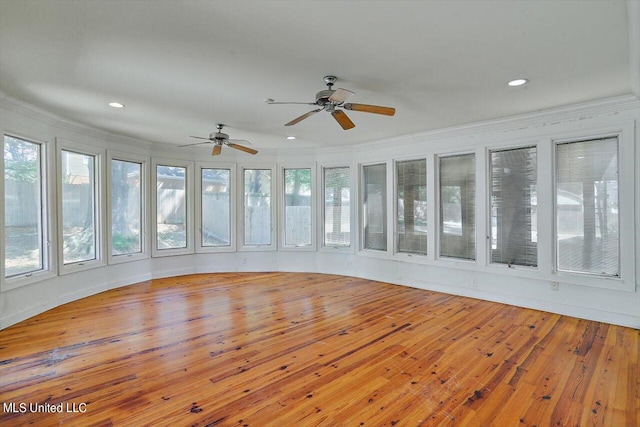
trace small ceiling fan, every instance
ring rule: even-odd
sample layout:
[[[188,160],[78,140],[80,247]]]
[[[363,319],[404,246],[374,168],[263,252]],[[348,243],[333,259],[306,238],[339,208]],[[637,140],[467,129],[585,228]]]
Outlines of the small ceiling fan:
[[[212,154],[213,156],[220,155],[223,145],[254,155],[258,152],[258,151],[240,144],[251,144],[250,142],[245,140],[229,139],[229,135],[221,132],[225,124],[217,124],[217,131],[210,134],[208,138],[196,136],[189,136],[192,138],[206,140],[206,142],[201,142],[190,144],[181,145],[178,147],[184,147],[205,144],[214,144]]]
[[[334,76],[325,76],[324,80],[328,88],[324,90],[317,92],[313,103],[297,102],[277,102],[270,98],[263,100],[268,104],[293,104],[314,105],[319,107],[300,116],[285,124],[285,126],[292,126],[309,117],[323,110],[329,112],[345,131],[354,127],[355,125],[341,108],[348,110],[378,114],[392,116],[395,114],[395,108],[367,104],[345,103],[343,102],[355,92],[340,88],[333,90],[332,87],[338,79]]]

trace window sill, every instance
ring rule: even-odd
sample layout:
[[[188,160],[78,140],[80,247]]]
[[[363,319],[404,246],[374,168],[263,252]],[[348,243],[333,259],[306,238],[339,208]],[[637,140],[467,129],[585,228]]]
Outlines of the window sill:
[[[149,259],[150,257],[148,253],[136,253],[134,254],[127,254],[112,256],[109,257],[109,265],[112,265],[141,260],[145,259]]]
[[[4,292],[16,289],[25,286],[54,278],[57,276],[55,272],[48,270],[43,270],[39,271],[15,276],[9,278],[5,278],[1,291]]]
[[[59,275],[61,276],[65,275],[93,269],[108,265],[101,260],[92,260],[90,261],[86,261],[68,264],[60,266],[60,270]]]

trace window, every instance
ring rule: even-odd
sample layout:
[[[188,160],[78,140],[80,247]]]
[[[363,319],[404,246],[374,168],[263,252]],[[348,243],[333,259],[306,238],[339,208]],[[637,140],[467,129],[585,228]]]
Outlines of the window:
[[[98,212],[99,202],[97,196],[97,176],[96,172],[98,165],[96,155],[85,154],[61,149],[61,170],[62,244],[62,261],[64,265],[75,264],[98,259]]]
[[[386,164],[371,165],[363,166],[363,234],[364,238],[363,243],[363,248],[367,249],[383,251],[387,250],[386,181]]]
[[[40,144],[9,136],[4,136],[4,143],[5,229],[4,239],[5,255],[4,265],[6,277],[10,277],[29,274],[46,268],[45,239],[45,221],[43,215],[43,186],[41,168],[42,153]]]
[[[163,250],[188,248],[187,223],[188,224],[187,167],[162,165],[156,165],[156,250]]]
[[[349,167],[338,167],[334,168],[324,168],[324,246],[341,247],[349,247],[350,245],[350,181],[350,171]]]
[[[537,266],[537,156],[536,147],[520,148],[490,152],[490,195],[491,217],[491,262],[510,265]]]
[[[618,144],[617,137],[597,140],[563,143],[556,145],[556,244],[557,254],[556,261],[558,270],[612,276],[618,276],[620,271],[619,230],[618,164]]]
[[[310,168],[290,169],[284,168],[284,246],[311,246],[312,242],[312,235],[311,224],[312,220],[311,201],[311,190],[312,180]]]
[[[440,180],[439,184],[440,216],[440,256],[470,260],[475,260],[475,154],[465,154],[443,157],[439,158],[439,172]]]
[[[271,189],[272,169],[245,169],[243,172],[243,179],[244,195],[243,199],[244,221],[244,230],[243,237],[245,246],[267,246],[272,245],[272,218]]]
[[[205,168],[201,168],[201,175],[201,246],[210,248],[221,247],[227,247],[232,245],[231,238],[231,169]]]
[[[402,161],[396,163],[396,172],[397,198],[396,202],[397,216],[396,220],[397,234],[397,251],[425,255],[427,251],[427,234],[426,173],[426,159]]]
[[[112,159],[111,164],[111,255],[115,257],[119,256],[143,253],[142,229],[143,223],[143,205],[142,178],[143,164],[136,162]]]

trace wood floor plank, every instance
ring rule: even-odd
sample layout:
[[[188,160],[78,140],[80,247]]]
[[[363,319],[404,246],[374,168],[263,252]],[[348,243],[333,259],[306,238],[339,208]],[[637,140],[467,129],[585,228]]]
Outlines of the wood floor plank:
[[[0,332],[0,425],[189,426],[466,426],[545,425],[637,427],[640,420],[640,333],[636,330],[542,312],[351,277],[303,273],[224,273],[191,275],[152,280],[120,288],[62,305]],[[62,413],[19,409],[21,404],[64,406]],[[86,412],[69,412],[66,405],[81,405]]]

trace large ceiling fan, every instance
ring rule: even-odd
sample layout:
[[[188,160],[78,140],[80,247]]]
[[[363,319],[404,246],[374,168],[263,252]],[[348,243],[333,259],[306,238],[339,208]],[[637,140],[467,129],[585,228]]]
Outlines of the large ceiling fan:
[[[345,103],[343,102],[355,92],[340,88],[334,90],[332,87],[337,79],[335,76],[325,76],[324,80],[328,88],[317,92],[313,103],[297,102],[277,102],[270,98],[265,99],[266,104],[293,104],[314,105],[319,107],[300,116],[285,124],[285,126],[292,126],[309,117],[323,110],[329,112],[345,131],[356,126],[341,108],[348,110],[378,114],[392,116],[395,114],[395,108],[367,104]]]
[[[189,136],[192,138],[206,140],[206,142],[201,142],[189,144],[181,145],[178,147],[184,147],[205,144],[214,144],[212,154],[213,156],[220,155],[223,145],[251,154],[255,155],[258,151],[240,144],[251,144],[250,142],[245,140],[229,139],[229,135],[221,132],[225,124],[220,124],[220,123],[216,125],[217,127],[217,131],[210,134],[208,138],[196,136]]]

